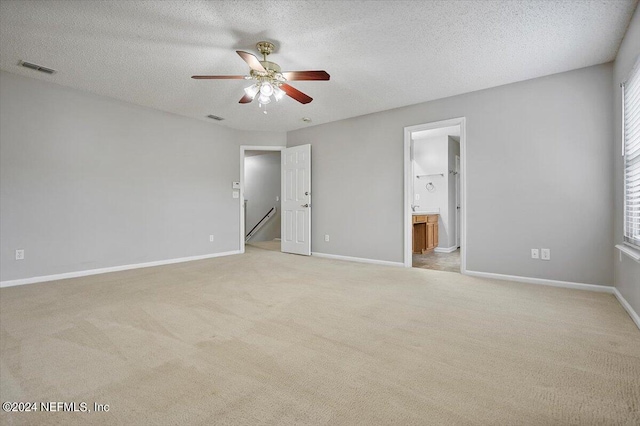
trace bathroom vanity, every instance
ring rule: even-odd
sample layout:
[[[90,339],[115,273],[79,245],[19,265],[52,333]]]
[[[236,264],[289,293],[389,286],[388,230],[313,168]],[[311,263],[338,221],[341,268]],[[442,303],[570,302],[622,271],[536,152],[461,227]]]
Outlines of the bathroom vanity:
[[[438,246],[438,214],[412,214],[413,230],[413,254],[423,254],[431,251]]]

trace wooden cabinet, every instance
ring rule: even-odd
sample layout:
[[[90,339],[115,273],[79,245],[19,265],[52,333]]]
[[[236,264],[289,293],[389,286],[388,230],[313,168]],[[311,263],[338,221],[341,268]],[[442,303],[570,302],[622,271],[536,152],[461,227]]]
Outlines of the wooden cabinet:
[[[431,251],[438,246],[438,219],[439,215],[435,214],[436,215],[413,215],[413,253],[418,253],[416,254],[425,253]]]

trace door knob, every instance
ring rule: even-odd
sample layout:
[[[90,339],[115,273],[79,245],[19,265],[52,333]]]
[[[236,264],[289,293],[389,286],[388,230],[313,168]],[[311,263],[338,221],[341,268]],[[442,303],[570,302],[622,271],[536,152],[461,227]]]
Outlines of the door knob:
[[[307,191],[305,193],[305,195],[309,196],[307,195],[311,194]]]
[[[300,206],[302,207],[308,207],[311,205],[307,204],[303,204],[303,205]]]

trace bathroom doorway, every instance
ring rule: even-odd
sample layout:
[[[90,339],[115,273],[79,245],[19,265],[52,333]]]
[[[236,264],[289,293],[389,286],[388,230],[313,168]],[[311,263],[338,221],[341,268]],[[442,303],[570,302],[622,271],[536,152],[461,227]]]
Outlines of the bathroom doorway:
[[[463,117],[455,119],[409,127],[405,128],[405,266],[453,272],[464,272],[466,265],[464,245],[465,240],[464,187],[465,121]]]

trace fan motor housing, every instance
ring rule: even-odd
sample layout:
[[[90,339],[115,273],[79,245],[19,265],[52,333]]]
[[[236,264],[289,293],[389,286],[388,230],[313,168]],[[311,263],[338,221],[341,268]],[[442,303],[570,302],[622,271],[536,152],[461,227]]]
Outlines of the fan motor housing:
[[[273,62],[269,61],[260,61],[263,67],[269,71],[274,71],[272,72],[280,73],[281,71],[281,67],[277,64]]]

